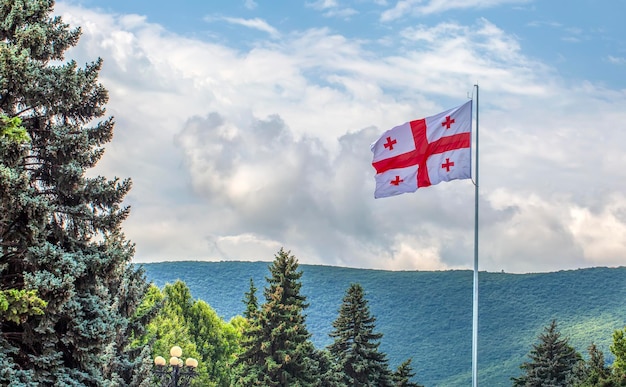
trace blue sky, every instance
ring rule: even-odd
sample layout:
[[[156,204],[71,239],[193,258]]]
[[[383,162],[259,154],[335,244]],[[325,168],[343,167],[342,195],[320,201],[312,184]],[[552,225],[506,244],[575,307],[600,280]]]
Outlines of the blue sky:
[[[436,1],[287,1],[262,2],[258,1],[187,1],[183,2],[123,1],[113,0],[108,2],[96,1],[81,1],[85,6],[100,8],[111,13],[133,13],[147,16],[150,22],[157,23],[178,34],[204,40],[218,39],[242,50],[248,48],[256,41],[269,37],[266,26],[280,33],[324,27],[351,39],[366,40],[373,49],[386,50],[375,42],[384,37],[393,38],[393,31],[418,24],[429,25],[450,21],[471,25],[478,19],[486,18],[516,37],[525,53],[557,68],[564,77],[591,80],[621,87],[626,85],[623,66],[626,44],[622,38],[625,29],[621,15],[626,14],[626,3],[618,0],[602,1],[574,1],[566,8],[562,3],[551,1],[480,1],[456,2],[462,4],[486,4],[482,6],[425,11],[418,10]],[[405,2],[407,9],[398,14],[391,12]]]
[[[127,199],[133,210],[123,229],[137,246],[137,262],[169,260],[270,260],[282,245],[305,263],[400,270],[440,270],[473,267],[473,187],[470,181],[447,182],[398,197],[373,200],[374,181],[369,146],[383,131],[409,120],[430,116],[463,103],[477,81],[480,86],[481,149],[481,271],[531,272],[626,264],[626,173],[620,166],[625,164],[626,44],[620,15],[626,14],[626,2],[573,0],[569,2],[498,0],[211,1],[58,1],[56,11],[67,22],[84,30],[81,42],[66,55],[83,63],[103,57],[104,65],[100,79],[111,94],[107,112],[116,118],[116,135],[94,173],[132,178],[135,186]]]

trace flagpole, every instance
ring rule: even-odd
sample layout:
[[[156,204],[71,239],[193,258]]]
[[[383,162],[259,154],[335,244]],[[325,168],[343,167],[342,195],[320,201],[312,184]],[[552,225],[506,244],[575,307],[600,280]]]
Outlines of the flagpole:
[[[474,259],[473,282],[473,319],[472,342],[472,387],[478,387],[478,298],[478,220],[479,198],[479,86],[475,83],[476,93],[476,133],[475,156],[475,206],[474,239]]]

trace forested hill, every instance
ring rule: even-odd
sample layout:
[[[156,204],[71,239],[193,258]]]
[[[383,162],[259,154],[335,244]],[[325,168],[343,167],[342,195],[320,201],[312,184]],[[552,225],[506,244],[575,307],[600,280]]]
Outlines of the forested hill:
[[[308,328],[317,347],[322,348],[331,342],[328,336],[345,292],[350,283],[359,283],[364,288],[372,314],[377,318],[376,331],[384,334],[380,349],[387,354],[393,368],[411,356],[417,382],[429,386],[471,386],[472,271],[417,272],[413,271],[396,272],[323,266],[301,265],[303,286],[301,293],[306,296],[310,306],[306,311]],[[479,273],[479,384],[486,386],[511,386],[510,376],[520,376],[519,364],[527,360],[526,356],[545,326],[555,318],[563,335],[570,338],[570,343],[586,357],[589,344],[595,342],[604,353],[608,362],[614,360],[609,349],[613,332],[626,326],[626,268],[597,268],[534,274]],[[148,279],[160,287],[180,279],[188,285],[194,298],[204,300],[226,320],[244,312],[243,296],[249,289],[249,278],[254,279],[260,303],[262,302],[269,262],[168,262],[144,264]]]

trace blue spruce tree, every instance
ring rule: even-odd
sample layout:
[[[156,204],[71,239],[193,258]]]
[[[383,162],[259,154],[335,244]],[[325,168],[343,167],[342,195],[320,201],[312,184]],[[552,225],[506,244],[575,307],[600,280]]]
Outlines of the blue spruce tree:
[[[3,318],[0,322],[0,385],[23,386],[110,386],[145,385],[149,366],[141,356],[149,353],[145,347],[129,348],[128,344],[132,337],[140,334],[145,322],[134,315],[147,287],[143,273],[130,265],[135,249],[120,229],[130,210],[120,205],[131,186],[130,180],[108,179],[101,177],[86,177],[86,171],[95,165],[103,153],[103,145],[112,139],[113,118],[104,118],[107,92],[97,79],[103,61],[99,59],[80,68],[74,61],[63,63],[65,51],[78,43],[80,28],[72,29],[59,18],[52,16],[54,0],[1,0],[0,5],[0,114],[11,119],[19,118],[29,141],[16,141],[15,135],[0,137],[0,290],[32,291],[46,304],[41,313],[25,313],[19,320]]]

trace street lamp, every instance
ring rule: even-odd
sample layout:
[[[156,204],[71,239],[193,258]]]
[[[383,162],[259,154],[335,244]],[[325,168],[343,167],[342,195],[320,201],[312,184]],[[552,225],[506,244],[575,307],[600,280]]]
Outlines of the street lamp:
[[[185,362],[180,358],[182,355],[182,349],[178,346],[173,346],[170,351],[169,365],[167,364],[165,359],[161,356],[155,357],[154,361],[155,367],[154,372],[158,377],[161,387],[188,387],[191,381],[197,374],[198,361],[193,358],[187,358]]]

